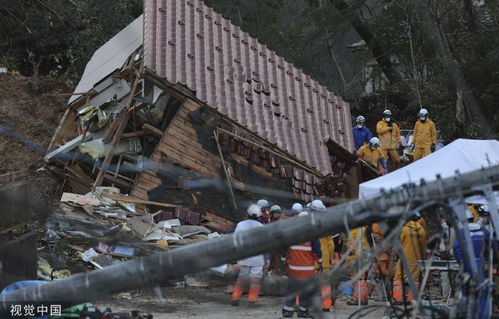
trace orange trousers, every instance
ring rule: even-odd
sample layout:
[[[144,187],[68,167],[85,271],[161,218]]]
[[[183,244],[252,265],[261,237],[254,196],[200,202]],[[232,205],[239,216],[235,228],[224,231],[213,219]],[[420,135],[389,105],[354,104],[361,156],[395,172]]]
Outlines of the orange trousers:
[[[263,276],[263,267],[261,266],[251,267],[253,266],[242,266],[238,276],[232,295],[232,301],[239,301],[244,293],[244,288],[249,279],[250,282],[248,296],[248,302],[256,302],[260,293],[262,276]]]

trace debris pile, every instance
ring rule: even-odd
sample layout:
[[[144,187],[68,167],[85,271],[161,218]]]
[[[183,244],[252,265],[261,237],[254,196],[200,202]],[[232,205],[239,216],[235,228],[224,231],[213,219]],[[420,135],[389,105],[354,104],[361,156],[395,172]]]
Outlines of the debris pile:
[[[145,202],[132,197],[123,195],[116,187],[97,187],[95,191],[82,195],[71,193],[63,193],[60,202],[60,210],[50,216],[46,226],[46,231],[41,237],[39,246],[40,256],[38,262],[38,277],[47,280],[69,276],[73,272],[84,271],[88,269],[99,269],[131,258],[169,249],[196,242],[216,238],[222,236],[211,226],[217,226],[217,217],[208,215],[206,219],[199,214],[171,205],[151,214],[137,203]],[[226,227],[233,226],[225,222]]]

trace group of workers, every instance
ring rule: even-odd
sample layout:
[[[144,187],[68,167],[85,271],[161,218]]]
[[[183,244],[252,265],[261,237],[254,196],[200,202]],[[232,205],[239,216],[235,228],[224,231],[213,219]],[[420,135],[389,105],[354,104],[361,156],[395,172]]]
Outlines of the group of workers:
[[[308,317],[312,300],[318,289],[313,280],[319,274],[330,270],[335,248],[332,236],[328,236],[317,240],[294,245],[285,250],[268,254],[255,256],[238,261],[241,268],[233,291],[231,305],[238,306],[246,286],[249,282],[248,301],[250,305],[255,303],[259,295],[264,270],[271,271],[278,273],[285,272],[288,277],[288,281],[285,304],[282,309],[282,316],[291,318],[296,310],[298,317]],[[235,233],[258,227],[263,227],[263,224],[271,223],[286,218],[302,217],[311,214],[323,212],[326,208],[322,201],[317,199],[304,206],[299,203],[294,203],[291,208],[283,213],[278,205],[271,206],[267,200],[260,200],[255,204],[249,206],[244,220],[237,224]],[[320,287],[322,303],[322,311],[330,311],[333,303],[331,286],[328,280],[323,280]]]
[[[360,158],[377,169],[382,175],[388,172],[387,158],[393,163],[394,170],[398,168],[401,160],[398,151],[401,145],[401,138],[399,125],[393,120],[391,111],[387,109],[383,113],[383,118],[376,124],[376,132],[378,137],[374,137],[370,131],[366,126],[366,121],[363,115],[357,116],[355,125],[352,129],[353,133],[355,150]],[[410,147],[413,152],[413,160],[416,161],[428,155],[436,149],[436,128],[434,123],[429,117],[428,109],[423,108],[419,110],[418,119],[414,126],[412,143]]]
[[[345,239],[346,244],[343,250],[347,255],[345,259],[353,261],[357,264],[352,269],[351,277],[356,279],[351,300],[347,301],[347,305],[367,305],[369,297],[373,290],[373,280],[383,287],[381,295],[395,305],[416,301],[415,289],[419,291],[419,285],[421,274],[419,262],[427,257],[427,243],[428,231],[425,219],[417,212],[404,225],[400,233],[400,246],[390,247],[374,256],[373,260],[369,261],[370,251],[380,244],[387,229],[382,229],[382,225],[377,223],[351,230]],[[335,243],[332,236],[294,245],[283,251],[247,258],[238,262],[241,267],[232,295],[232,306],[238,306],[246,286],[249,286],[248,295],[248,304],[254,304],[258,299],[264,271],[281,273],[282,268],[288,277],[285,303],[282,309],[282,317],[292,317],[295,311],[299,317],[309,317],[309,310],[314,296],[319,294],[320,286],[321,305],[322,311],[330,311],[334,303],[330,276],[327,275],[335,261]],[[299,203],[292,204],[291,209],[283,211],[276,205],[271,206],[267,200],[261,200],[249,206],[245,219],[237,224],[235,233],[258,227],[286,218],[298,217],[324,212],[326,207],[321,200],[315,200],[304,206]],[[479,271],[485,271],[484,253],[486,249],[484,242],[488,239],[486,224],[487,209],[480,206],[469,206],[467,211],[468,225],[471,235],[476,262]],[[445,240],[444,250],[450,255],[450,250],[458,262],[463,261],[463,254],[457,240]],[[476,311],[484,311],[486,300],[481,298],[474,305]],[[449,280],[448,276],[442,283],[443,291]],[[468,263],[463,271],[472,271]],[[469,294],[467,290],[462,290],[464,297]],[[449,222],[444,221],[442,226],[447,225],[447,231]],[[372,263],[365,272],[367,263]],[[442,291],[444,296],[450,292]]]

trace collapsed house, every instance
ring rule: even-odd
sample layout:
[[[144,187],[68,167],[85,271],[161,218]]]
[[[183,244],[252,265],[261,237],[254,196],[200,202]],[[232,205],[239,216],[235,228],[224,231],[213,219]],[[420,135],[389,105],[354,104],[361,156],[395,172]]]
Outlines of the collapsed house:
[[[240,219],[248,203],[263,197],[285,206],[297,200],[306,201],[319,197],[337,199],[357,197],[357,181],[349,104],[249,35],[198,0],[146,1],[143,14],[96,51],[86,67],[82,78],[70,99],[68,108],[52,139],[46,159],[51,163],[52,170],[64,179],[64,189],[82,195],[102,185],[117,187],[139,206],[146,207],[152,212],[161,208],[164,214],[179,218],[187,223],[196,223],[200,213],[222,228],[223,221]],[[154,205],[158,202],[172,204],[171,209]]]

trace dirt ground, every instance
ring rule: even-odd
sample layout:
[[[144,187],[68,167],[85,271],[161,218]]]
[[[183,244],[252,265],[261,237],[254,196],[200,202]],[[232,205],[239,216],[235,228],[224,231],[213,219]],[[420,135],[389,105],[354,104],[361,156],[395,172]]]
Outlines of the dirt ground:
[[[189,287],[181,289],[167,288],[162,288],[164,302],[160,301],[159,297],[151,291],[136,292],[122,295],[106,301],[97,302],[97,307],[102,310],[109,306],[114,310],[138,310],[142,313],[151,313],[157,319],[184,319],[188,318],[219,319],[226,318],[241,319],[256,318],[260,319],[281,318],[281,309],[284,297],[262,296],[254,307],[248,307],[246,300],[242,300],[240,306],[234,307],[230,305],[230,295],[224,292],[224,287],[206,288],[198,288]],[[313,318],[325,318],[346,319],[357,310],[357,306],[347,306],[345,298],[338,300],[330,313],[315,313]],[[383,303],[370,301],[370,305],[378,305],[373,312],[362,318],[382,318],[384,311]]]
[[[0,175],[6,173],[24,169],[38,169],[42,164],[42,158],[54,132],[67,106],[68,96],[60,94],[71,92],[70,88],[59,82],[48,78],[40,78],[40,82],[34,82],[33,79],[9,73],[10,74],[0,74]]]

